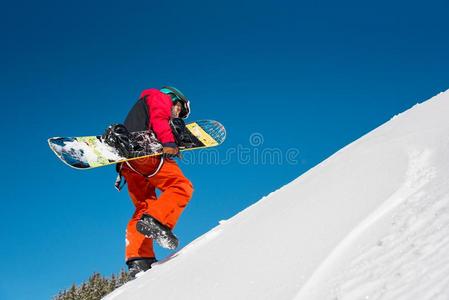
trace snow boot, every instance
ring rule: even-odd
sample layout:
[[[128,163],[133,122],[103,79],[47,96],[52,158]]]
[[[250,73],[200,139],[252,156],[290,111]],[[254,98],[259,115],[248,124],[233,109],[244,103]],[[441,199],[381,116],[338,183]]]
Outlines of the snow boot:
[[[129,275],[132,279],[136,278],[137,274],[143,271],[144,272],[150,269],[152,264],[158,261],[154,258],[136,258],[138,259],[133,259],[126,262],[128,269]]]
[[[151,216],[144,214],[141,219],[137,222],[136,227],[137,231],[141,233],[147,237],[155,240],[161,247],[173,250],[173,249],[177,248],[179,242],[177,238],[168,227],[162,224],[157,220]]]

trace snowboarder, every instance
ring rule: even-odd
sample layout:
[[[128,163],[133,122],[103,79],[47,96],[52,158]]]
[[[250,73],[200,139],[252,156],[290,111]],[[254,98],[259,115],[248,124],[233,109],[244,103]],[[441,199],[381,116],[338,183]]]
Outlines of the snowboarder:
[[[145,271],[151,268],[151,264],[157,261],[153,248],[153,240],[157,241],[162,247],[173,249],[178,246],[178,241],[172,232],[183,210],[188,203],[192,195],[193,189],[191,182],[184,176],[176,162],[173,158],[179,155],[179,150],[176,143],[176,136],[172,133],[171,120],[178,118],[182,119],[187,118],[190,112],[189,101],[180,91],[172,87],[164,87],[160,89],[149,89],[142,92],[140,97],[128,114],[124,123],[125,128],[130,132],[146,130],[152,130],[163,146],[163,156],[150,157],[133,160],[117,165],[118,172],[126,180],[130,197],[135,207],[135,211],[127,226],[126,235],[126,249],[125,253],[127,266],[132,277],[141,271]],[[160,190],[160,196],[156,196],[156,189]]]

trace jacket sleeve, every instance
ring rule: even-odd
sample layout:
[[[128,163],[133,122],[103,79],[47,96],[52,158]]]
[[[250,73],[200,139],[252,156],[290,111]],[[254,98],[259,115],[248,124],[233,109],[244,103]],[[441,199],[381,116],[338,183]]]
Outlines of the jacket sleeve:
[[[156,89],[150,89],[142,92],[141,97],[147,96],[146,101],[149,111],[149,128],[152,129],[163,146],[172,147],[176,147],[175,139],[172,132],[169,122],[170,123],[172,102],[169,96],[163,93]]]

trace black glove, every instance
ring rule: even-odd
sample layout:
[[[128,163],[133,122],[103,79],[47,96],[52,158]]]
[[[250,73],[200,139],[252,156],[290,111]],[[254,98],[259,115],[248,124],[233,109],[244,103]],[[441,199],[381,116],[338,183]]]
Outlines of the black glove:
[[[170,147],[166,146],[168,147],[163,147],[163,156],[169,158],[179,157],[180,153],[178,147]]]

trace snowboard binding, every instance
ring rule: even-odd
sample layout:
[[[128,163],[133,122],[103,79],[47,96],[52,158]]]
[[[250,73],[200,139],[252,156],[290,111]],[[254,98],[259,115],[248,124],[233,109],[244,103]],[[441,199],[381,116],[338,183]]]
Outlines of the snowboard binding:
[[[190,148],[195,145],[195,143],[192,139],[186,127],[184,120],[180,118],[173,118],[170,122],[171,127],[178,147],[185,148]]]
[[[130,132],[128,130],[124,125],[120,124],[111,124],[106,130],[102,137],[103,142],[117,150],[120,156],[127,158],[132,158],[134,153],[142,150],[142,147],[135,143],[131,138]]]

